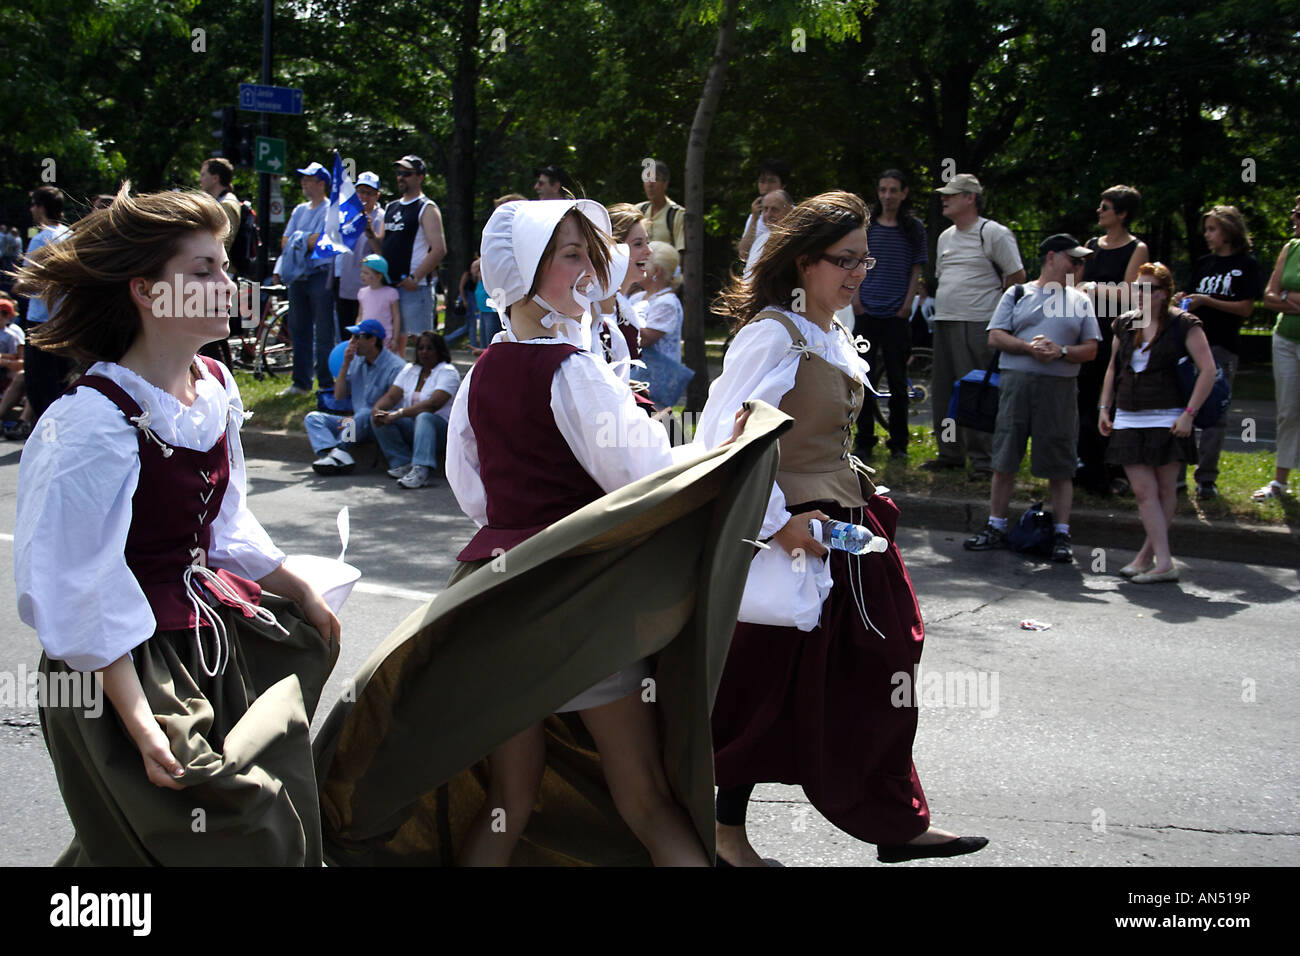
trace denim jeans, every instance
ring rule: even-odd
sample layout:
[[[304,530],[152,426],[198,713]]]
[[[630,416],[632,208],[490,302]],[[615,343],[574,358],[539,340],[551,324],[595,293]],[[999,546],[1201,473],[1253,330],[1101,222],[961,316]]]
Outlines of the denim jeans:
[[[437,468],[445,453],[448,425],[447,420],[434,412],[422,412],[413,419],[408,417],[395,420],[392,424],[376,426],[375,436],[390,467],[395,468],[411,464],[424,466],[433,469]]]
[[[1219,470],[1219,459],[1225,439],[1229,416],[1225,413],[1219,424],[1211,428],[1201,430],[1197,443],[1199,461],[1194,473],[1195,480],[1198,484],[1212,484],[1217,481]],[[1238,356],[1221,346],[1216,345],[1211,347],[1212,357],[1223,370],[1230,389],[1233,383],[1239,360]]]
[[[353,445],[376,439],[368,409],[364,416],[356,418],[315,411],[310,412],[305,416],[304,423],[313,451],[319,455],[337,446],[350,451]],[[349,441],[343,441],[345,428],[349,422],[354,423],[351,427],[352,434]]]
[[[329,270],[324,270],[297,280],[289,285],[288,327],[293,347],[293,385],[311,391],[313,359],[317,379],[322,390],[333,388],[333,375],[329,369],[328,358],[335,343],[334,298],[331,287]]]
[[[433,330],[434,312],[433,290],[431,285],[421,285],[412,291],[397,287],[403,335],[416,335],[421,332]]]

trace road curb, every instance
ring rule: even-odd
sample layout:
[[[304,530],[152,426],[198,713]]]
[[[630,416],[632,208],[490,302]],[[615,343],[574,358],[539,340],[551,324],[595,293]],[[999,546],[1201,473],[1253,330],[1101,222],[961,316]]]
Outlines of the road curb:
[[[1176,557],[1197,557],[1292,568],[1300,567],[1300,529],[1252,524],[1226,519],[1200,519],[1193,516],[1177,516],[1170,534]],[[940,498],[892,491],[891,496],[901,509],[904,526],[972,534],[984,526],[988,515],[988,500]],[[1137,513],[1076,508],[1071,516],[1071,536],[1077,547],[1109,547],[1137,551],[1145,536]],[[269,430],[247,427],[240,434],[246,456],[308,465],[316,458],[303,431]],[[357,456],[357,471],[384,471],[383,459],[364,451]],[[1012,517],[1018,517],[1025,505],[1013,502]]]

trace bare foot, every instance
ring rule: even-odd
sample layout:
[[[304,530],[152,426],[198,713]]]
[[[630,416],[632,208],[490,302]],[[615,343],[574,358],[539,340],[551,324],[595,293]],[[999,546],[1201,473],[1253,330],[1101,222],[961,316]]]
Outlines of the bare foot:
[[[749,842],[744,826],[728,826],[715,822],[715,834],[717,855],[728,863],[735,867],[751,866],[762,867],[767,866]]]

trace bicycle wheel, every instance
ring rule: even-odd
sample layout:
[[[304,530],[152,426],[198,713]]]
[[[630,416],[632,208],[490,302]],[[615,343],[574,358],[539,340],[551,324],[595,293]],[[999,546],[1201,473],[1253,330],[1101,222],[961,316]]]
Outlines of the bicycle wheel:
[[[287,325],[287,308],[281,308],[268,318],[259,335],[256,365],[254,371],[255,377],[260,378],[264,375],[275,375],[283,373],[291,373],[293,362],[293,348]]]
[[[933,350],[925,347],[914,347],[907,363],[906,371],[910,386],[909,393],[909,400],[914,403],[924,403],[928,396],[931,384],[933,365]]]

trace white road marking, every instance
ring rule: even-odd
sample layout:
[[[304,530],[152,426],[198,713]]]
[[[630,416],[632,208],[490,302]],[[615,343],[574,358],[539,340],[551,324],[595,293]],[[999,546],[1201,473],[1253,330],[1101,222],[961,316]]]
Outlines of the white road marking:
[[[355,591],[366,593],[400,598],[424,603],[433,599],[436,595],[432,592],[419,591],[363,581],[358,581],[354,587]]]

